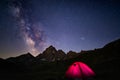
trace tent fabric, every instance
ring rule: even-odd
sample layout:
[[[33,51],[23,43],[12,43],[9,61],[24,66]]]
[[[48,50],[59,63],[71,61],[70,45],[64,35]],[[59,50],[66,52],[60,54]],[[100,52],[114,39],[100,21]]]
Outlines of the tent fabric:
[[[84,78],[88,78],[91,77],[95,75],[94,71],[86,64],[82,62],[75,62],[71,65],[70,66],[66,72],[66,77],[69,78],[82,78],[80,79]]]

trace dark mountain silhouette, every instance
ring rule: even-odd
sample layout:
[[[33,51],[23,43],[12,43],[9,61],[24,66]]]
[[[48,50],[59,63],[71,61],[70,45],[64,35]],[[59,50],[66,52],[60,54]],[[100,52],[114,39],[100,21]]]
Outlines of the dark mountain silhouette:
[[[34,56],[33,56],[28,52],[27,54],[19,55],[21,56],[7,58],[6,60],[13,63],[20,65],[22,64],[27,65],[34,63],[36,60]]]
[[[58,53],[57,60],[64,60],[66,55],[64,51],[60,50],[58,50],[57,53]]]
[[[56,50],[56,48],[51,45],[52,46],[50,46],[47,48],[46,49],[43,53],[41,53],[37,56],[35,57],[31,55],[32,54],[28,52],[27,54],[19,55],[21,56],[7,58],[6,60],[14,63],[21,64],[29,65],[31,63],[43,61],[49,61],[50,62],[63,60],[77,57],[78,55],[78,53],[71,51],[70,50],[67,54],[67,56],[64,51],[60,50]]]
[[[79,53],[78,53],[71,51],[66,54],[61,50],[57,50],[52,46],[48,47],[44,52],[40,54],[36,57],[33,57],[30,53],[22,55],[17,57],[5,59],[0,59],[0,73],[2,73],[2,75],[0,75],[0,77],[2,76],[1,80],[66,80],[65,76],[64,76],[67,69],[73,62],[77,61],[81,61],[87,64],[88,65],[95,71],[96,75],[92,80],[112,80],[119,79],[120,57],[120,39],[117,40],[112,42],[111,42],[106,45],[102,48],[86,51],[82,51]]]
[[[110,43],[109,43],[102,48],[88,51],[82,51],[79,56],[74,59],[76,62],[76,60],[85,62],[86,63],[92,67],[96,73],[97,77],[96,78],[97,80],[101,79],[99,80],[114,80],[118,78],[120,64],[119,60],[120,62],[120,39],[119,39],[115,41],[114,41]]]
[[[36,58],[40,60],[47,61],[51,61],[49,62],[59,60],[63,60],[66,54],[61,50],[58,50],[58,51],[54,48],[56,47],[51,46],[47,48],[43,53],[38,55]]]
[[[73,51],[69,51],[66,56],[66,59],[69,59],[77,57],[79,54]]]
[[[9,78],[7,75],[10,74],[8,75],[12,75],[12,73],[16,73],[20,72],[18,73],[24,72],[25,68],[21,66],[19,66],[16,64],[6,60],[0,58],[0,78],[4,77],[5,76],[4,74],[6,74],[7,77]],[[3,75],[4,75],[3,77],[2,75]],[[2,79],[1,78],[1,80],[2,80]]]

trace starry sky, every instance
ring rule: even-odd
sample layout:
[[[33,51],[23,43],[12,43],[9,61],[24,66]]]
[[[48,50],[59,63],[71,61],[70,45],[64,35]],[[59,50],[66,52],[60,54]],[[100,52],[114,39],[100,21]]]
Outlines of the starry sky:
[[[82,50],[89,50],[102,47],[106,44],[110,42],[120,38],[120,2],[116,0],[0,0],[0,57],[3,58],[20,55],[25,53],[30,52],[35,56],[45,50],[48,46],[52,45],[58,49],[62,49],[63,51],[67,52],[71,50],[78,52]]]

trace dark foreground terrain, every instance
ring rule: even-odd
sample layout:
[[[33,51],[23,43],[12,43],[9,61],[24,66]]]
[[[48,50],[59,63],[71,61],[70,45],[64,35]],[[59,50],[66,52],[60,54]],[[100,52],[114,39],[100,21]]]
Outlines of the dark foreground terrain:
[[[69,58],[65,59],[65,58],[60,60],[56,60],[52,61],[50,57],[46,59],[51,60],[51,61],[40,60],[42,59],[40,58],[33,57],[30,53],[17,57],[16,57],[5,59],[0,59],[0,80],[67,80],[66,76],[65,78],[65,73],[67,69],[73,62],[77,61],[81,61],[85,63],[91,67],[94,71],[96,74],[96,76],[89,80],[119,80],[120,66],[120,39],[115,41],[114,41],[106,45],[102,48],[88,51],[82,51],[76,56],[72,58]],[[51,54],[50,52],[49,54]]]

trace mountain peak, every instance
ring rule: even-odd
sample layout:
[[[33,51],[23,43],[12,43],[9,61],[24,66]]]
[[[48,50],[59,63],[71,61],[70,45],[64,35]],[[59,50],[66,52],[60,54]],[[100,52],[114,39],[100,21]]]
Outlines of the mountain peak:
[[[51,44],[47,49],[55,49],[55,46],[54,48]]]
[[[21,56],[7,58],[6,60],[12,62],[13,62],[17,64],[21,64],[28,65],[30,63],[34,62],[35,58],[32,54],[28,52],[28,53],[20,55]]]
[[[38,55],[37,58],[41,60],[51,61],[62,60],[63,60],[66,54],[61,50],[56,50],[56,48],[51,45],[52,46],[50,46],[47,48],[46,49],[43,53]]]
[[[52,46],[50,46],[47,48],[46,49],[43,53],[56,53],[57,52],[56,48],[51,45]]]
[[[21,58],[26,57],[30,57],[28,58],[33,57],[31,58],[35,57],[30,53],[29,52],[27,53],[16,57],[23,57]]]
[[[24,55],[32,56],[34,56],[29,52]]]

